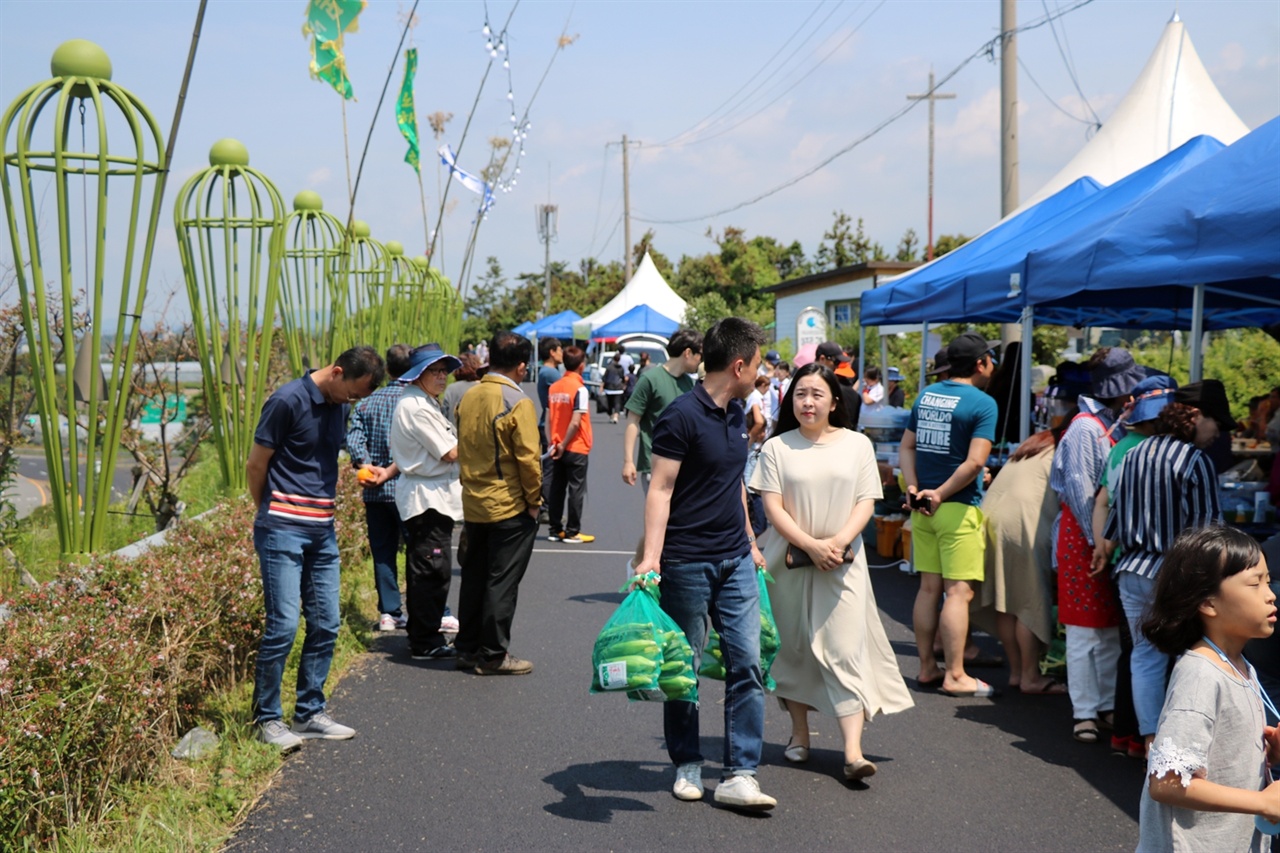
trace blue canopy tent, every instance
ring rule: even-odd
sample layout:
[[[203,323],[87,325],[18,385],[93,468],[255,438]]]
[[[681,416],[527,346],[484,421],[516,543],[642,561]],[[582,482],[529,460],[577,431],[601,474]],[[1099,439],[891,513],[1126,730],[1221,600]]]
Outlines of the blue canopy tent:
[[[596,340],[610,340],[628,334],[648,333],[668,338],[680,328],[679,323],[659,313],[649,306],[641,304],[632,308],[620,316],[593,331],[592,338]]]
[[[1198,376],[1198,345],[1201,329],[1256,326],[1280,322],[1280,168],[1280,118],[1275,118],[1241,139],[1156,189],[1138,204],[1086,225],[1048,247],[1029,253],[1024,297],[1040,320],[1068,316],[1081,305],[1104,307],[1118,316],[1132,317],[1159,310],[1179,316],[1179,327],[1193,329],[1192,377]]]
[[[581,315],[571,310],[567,310],[547,317],[534,323],[532,330],[539,338],[555,337],[565,341],[573,341],[573,323],[581,319]]]
[[[1029,251],[1054,243],[1065,234],[1079,230],[1082,224],[1105,220],[1119,212],[1128,210],[1156,189],[1225,148],[1211,137],[1199,136],[1164,157],[1105,188],[1085,178],[1020,215],[1009,220],[932,264],[889,285],[864,295],[862,316],[864,324],[962,321],[1017,322],[1026,302],[1011,285],[1011,274],[1018,274],[1022,283],[1028,282],[1025,264]],[[1172,317],[1147,313],[1140,324],[1145,328],[1169,328]],[[1075,316],[1074,322],[1098,324],[1104,319]],[[982,251],[960,254],[970,246],[982,243]],[[955,255],[956,259],[939,273],[932,273]],[[1069,320],[1044,317],[1044,321],[1071,324]],[[1086,192],[1086,181],[1096,188]],[[1108,315],[1106,325],[1117,325]],[[920,273],[930,274],[918,280]],[[928,292],[921,294],[923,284]]]
[[[531,321],[527,321],[518,325],[511,330],[514,333],[523,336],[527,336],[533,333],[535,324]]]

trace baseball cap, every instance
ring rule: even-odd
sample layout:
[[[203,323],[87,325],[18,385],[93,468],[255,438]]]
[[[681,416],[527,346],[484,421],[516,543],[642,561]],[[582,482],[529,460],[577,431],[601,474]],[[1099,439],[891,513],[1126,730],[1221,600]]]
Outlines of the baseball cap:
[[[965,332],[955,337],[946,347],[948,363],[971,361],[975,361],[985,354],[993,351],[999,347],[1000,341],[989,341],[979,334],[972,332]]]
[[[834,342],[828,341],[818,345],[815,351],[815,360],[821,356],[839,363],[847,363],[851,361],[850,357],[846,355],[840,345]]]
[[[771,365],[776,365],[781,359],[779,352],[775,350],[770,350],[764,355],[764,360]]]
[[[414,381],[429,367],[442,360],[446,362],[448,372],[452,373],[461,366],[461,361],[457,357],[445,353],[438,343],[429,343],[411,350],[408,370],[400,377],[400,381],[408,383]]]
[[[1204,415],[1214,419],[1223,431],[1229,431],[1235,428],[1235,423],[1231,413],[1223,384],[1220,380],[1208,379],[1180,387],[1174,392],[1173,401],[1198,408]]]

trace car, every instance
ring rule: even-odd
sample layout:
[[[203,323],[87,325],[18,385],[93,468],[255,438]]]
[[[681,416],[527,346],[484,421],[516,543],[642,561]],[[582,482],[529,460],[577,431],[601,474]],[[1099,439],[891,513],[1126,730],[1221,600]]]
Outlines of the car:
[[[668,360],[666,348],[669,342],[667,338],[651,334],[644,333],[621,336],[613,342],[603,343],[599,347],[595,358],[584,371],[584,381],[589,387],[592,394],[598,398],[601,391],[604,369],[617,351],[620,344],[626,352],[638,366],[641,353],[648,353],[650,367],[655,367]]]

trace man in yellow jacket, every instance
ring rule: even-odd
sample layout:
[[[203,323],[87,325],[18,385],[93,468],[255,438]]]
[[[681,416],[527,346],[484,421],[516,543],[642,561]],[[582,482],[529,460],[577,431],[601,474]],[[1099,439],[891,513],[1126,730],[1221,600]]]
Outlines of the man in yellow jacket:
[[[462,563],[459,596],[460,631],[455,641],[458,669],[471,670],[480,675],[518,675],[532,672],[534,664],[507,654],[520,583],[526,571],[538,529],[536,521],[541,505],[540,437],[535,406],[519,387],[533,353],[529,340],[509,332],[499,332],[489,346],[490,370],[481,381],[463,395],[455,410],[459,431],[458,454],[467,549]]]

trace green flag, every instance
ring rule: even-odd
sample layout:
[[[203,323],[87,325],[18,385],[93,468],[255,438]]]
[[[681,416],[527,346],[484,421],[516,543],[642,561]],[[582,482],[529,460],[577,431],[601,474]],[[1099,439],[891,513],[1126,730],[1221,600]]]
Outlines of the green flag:
[[[366,0],[309,0],[306,23],[303,28],[304,35],[312,36],[312,58],[310,69],[313,77],[327,82],[345,99],[352,99],[353,91],[346,70],[343,43],[345,33],[358,31],[358,17],[365,7]]]
[[[397,123],[402,134],[410,146],[404,158],[418,173],[420,153],[413,88],[417,64],[417,48],[409,48],[405,55],[405,71],[396,111]]]

